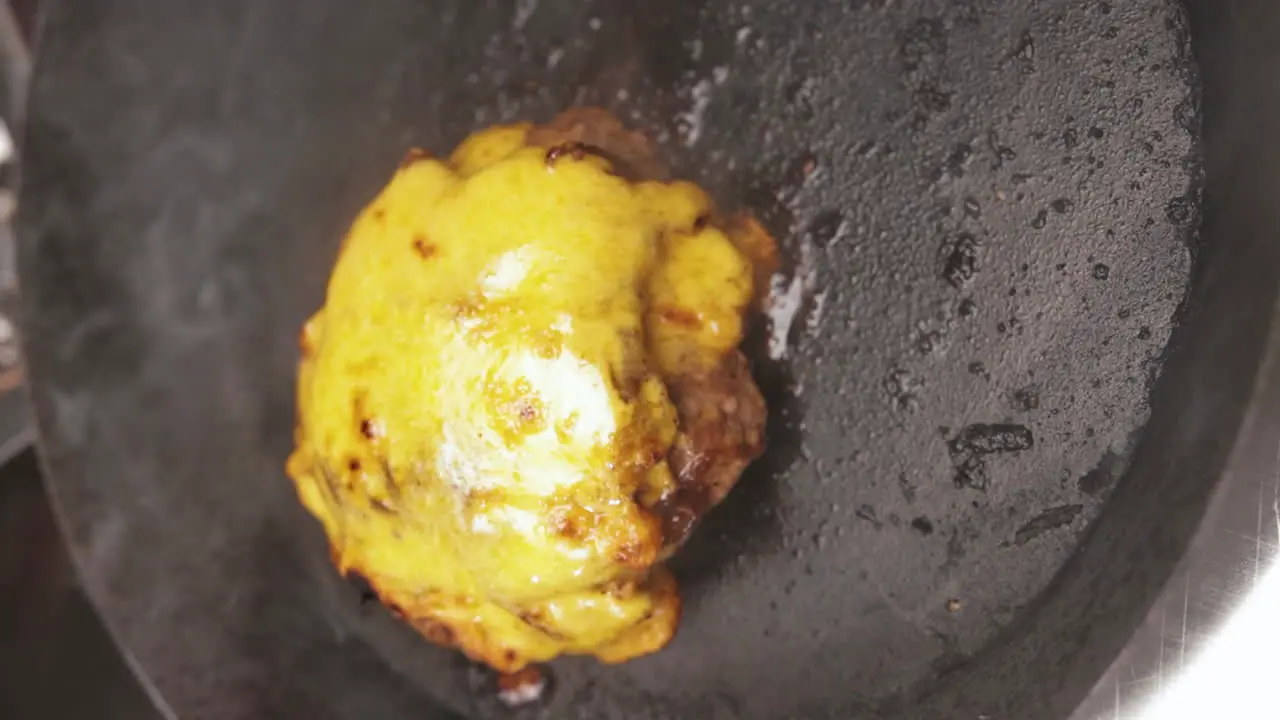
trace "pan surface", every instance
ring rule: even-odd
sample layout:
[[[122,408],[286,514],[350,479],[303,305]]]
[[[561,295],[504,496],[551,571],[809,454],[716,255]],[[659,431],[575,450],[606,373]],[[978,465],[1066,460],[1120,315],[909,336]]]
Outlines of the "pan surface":
[[[674,562],[687,607],[678,638],[662,653],[611,669],[581,658],[556,661],[548,704],[530,711],[558,718],[1041,717],[1082,697],[1107,662],[1080,612],[1058,612],[1053,599],[1104,593],[1107,577],[1158,586],[1162,564],[1128,577],[1123,565],[1084,574],[1069,561],[1102,547],[1089,536],[1149,417],[1149,395],[1189,286],[1199,216],[1196,83],[1181,6],[1164,0],[750,2],[373,2],[254,0],[50,4],[27,121],[20,266],[32,390],[57,503],[86,584],[118,638],[179,718],[416,718],[491,714],[465,662],[420,640],[334,574],[319,527],[299,506],[281,468],[291,443],[297,327],[317,305],[342,231],[412,144],[442,153],[470,130],[498,121],[547,118],[572,104],[605,104],[661,142],[667,160],[731,207],[752,207],[781,239],[788,264],[775,283],[781,302],[753,340],[756,370],[771,402],[770,450]],[[1144,610],[1138,591],[1106,629],[1121,643]]]

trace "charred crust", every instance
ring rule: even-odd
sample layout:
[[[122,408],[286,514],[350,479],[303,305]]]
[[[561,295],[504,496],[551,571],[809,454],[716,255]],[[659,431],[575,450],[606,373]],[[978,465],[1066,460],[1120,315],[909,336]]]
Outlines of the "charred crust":
[[[298,341],[298,346],[303,358],[308,358],[312,356],[315,350],[309,330],[309,323],[304,325],[299,334]]]
[[[662,448],[655,444],[648,449],[647,455],[643,462],[644,466],[651,467],[660,462],[665,456]]]
[[[399,169],[404,169],[414,164],[430,157],[430,153],[420,148],[415,147],[408,150],[405,155],[401,160],[399,164]]]
[[[663,306],[658,309],[657,313],[662,320],[670,324],[687,329],[696,329],[701,327],[702,323],[699,315],[695,312],[686,308],[677,306]]]
[[[418,631],[431,642],[444,646],[451,646],[455,643],[456,635],[451,627],[438,621],[431,619],[417,619],[413,624]]]
[[[657,157],[652,141],[642,133],[629,130],[609,110],[593,107],[580,107],[567,110],[547,124],[533,128],[527,138],[528,144],[549,147],[575,142],[582,143],[591,153],[606,159],[611,165],[615,173],[629,180],[665,180],[669,175],[668,169]]]
[[[577,505],[559,506],[552,511],[551,518],[552,528],[557,535],[567,540],[578,541],[586,539],[592,531],[592,515]]]
[[[569,156],[576,161],[581,161],[592,150],[589,146],[582,142],[576,141],[568,141],[554,145],[547,150],[545,157],[545,162],[548,168],[552,168],[562,157]]]
[[[553,639],[560,640],[567,640],[566,636],[547,625],[545,618],[541,612],[536,610],[527,610],[517,614],[518,619],[526,625],[543,634]]]
[[[541,670],[533,666],[529,666],[517,671],[499,673],[496,682],[498,690],[504,692],[513,692],[525,687],[534,687],[542,685],[546,680]]]
[[[706,502],[693,497],[692,493],[677,493],[672,497],[659,503],[654,509],[661,520],[664,545],[668,547],[680,545],[688,538],[696,524],[699,517],[706,509]]]
[[[647,565],[646,561],[647,559],[642,547],[633,541],[629,541],[621,545],[615,550],[613,558],[614,562],[620,565],[631,567],[642,567]]]
[[[421,259],[425,260],[430,259],[438,254],[438,248],[422,236],[416,236],[412,242],[412,249]]]
[[[377,440],[383,435],[383,429],[380,423],[369,414],[367,393],[363,391],[357,391],[352,397],[352,408],[353,414],[356,419],[357,427],[360,435],[368,440]]]
[[[580,540],[583,536],[583,530],[572,517],[567,515],[556,518],[554,528],[557,535],[564,538],[572,540]]]

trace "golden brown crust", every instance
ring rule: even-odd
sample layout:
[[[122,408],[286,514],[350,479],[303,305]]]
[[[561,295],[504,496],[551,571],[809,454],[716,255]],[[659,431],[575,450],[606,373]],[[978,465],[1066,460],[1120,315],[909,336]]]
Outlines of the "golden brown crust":
[[[582,149],[600,154],[612,161],[617,172],[630,178],[661,180],[668,178],[668,169],[658,159],[652,142],[640,132],[628,130],[611,112],[602,108],[582,107],[567,110],[545,125],[537,126],[529,131],[526,142],[554,150],[558,147],[576,144]]]

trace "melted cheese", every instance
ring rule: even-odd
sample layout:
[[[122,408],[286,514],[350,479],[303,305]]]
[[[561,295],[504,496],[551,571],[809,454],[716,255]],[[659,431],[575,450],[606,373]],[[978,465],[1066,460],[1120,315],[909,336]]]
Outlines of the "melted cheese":
[[[634,498],[663,496],[675,486],[665,458],[678,429],[663,377],[692,366],[711,366],[741,341],[743,312],[752,294],[752,267],[724,233],[705,222],[712,209],[706,194],[690,183],[632,183],[613,174],[607,160],[588,154],[549,156],[547,148],[526,145],[527,125],[494,128],[468,138],[447,162],[414,153],[353,224],[332,274],[324,306],[305,324],[298,387],[297,448],[287,465],[303,504],[323,523],[340,570],[361,572],[385,602],[433,639],[458,646],[474,658],[508,672],[562,653],[590,653],[617,662],[662,647],[674,632],[679,606],[674,584],[655,561],[662,548],[660,522]]]

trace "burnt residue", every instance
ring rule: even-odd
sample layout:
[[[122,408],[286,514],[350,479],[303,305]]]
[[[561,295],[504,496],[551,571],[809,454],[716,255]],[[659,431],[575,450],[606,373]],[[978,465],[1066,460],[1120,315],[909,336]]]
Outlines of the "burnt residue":
[[[930,181],[936,184],[960,179],[965,177],[969,165],[975,154],[974,150],[969,143],[959,143],[954,146],[942,162],[931,174]]]
[[[413,239],[412,244],[413,250],[418,257],[424,260],[430,259],[436,255],[438,251],[438,247],[431,243],[424,237],[419,236]]]
[[[469,664],[465,674],[470,697],[470,706],[468,716],[486,720],[548,720],[556,716],[551,705],[554,700],[556,686],[551,668],[545,665],[531,666],[515,673],[500,673],[480,664]]]
[[[1025,451],[1034,447],[1034,438],[1031,430],[1025,426],[1014,424],[984,424],[980,423],[966,426],[948,442],[948,449],[955,472],[953,480],[957,487],[966,487],[979,490],[988,489],[990,478],[987,467],[989,456]]]
[[[742,203],[772,236],[780,240],[788,238],[796,227],[794,210],[785,201],[786,189],[796,187],[784,180],[759,178],[745,182],[745,188],[741,191]]]
[[[967,454],[986,455],[1019,451],[1031,449],[1034,445],[1034,439],[1031,430],[1023,425],[1011,424],[990,424],[979,423],[966,426],[948,445],[953,455],[963,455]]]
[[[1195,203],[1193,199],[1187,196],[1181,196],[1171,199],[1166,206],[1166,218],[1171,224],[1179,226],[1187,226],[1195,216]]]
[[[362,605],[366,605],[378,602],[379,600],[377,593],[370,581],[363,574],[356,570],[348,570],[344,576],[349,585],[355,592],[359,601]]]
[[[920,516],[913,519],[910,524],[912,529],[925,536],[931,536],[934,532],[934,524],[928,517]]]
[[[1028,412],[1040,409],[1040,393],[1038,388],[1029,386],[1014,391],[1011,395],[1011,403],[1015,409],[1024,412]]]
[[[975,278],[978,271],[978,251],[979,247],[977,239],[971,233],[962,233],[953,241],[944,246],[945,261],[941,275],[943,279],[953,287],[958,289],[962,288]]]
[[[1078,490],[1087,495],[1098,495],[1113,486],[1118,479],[1125,465],[1125,457],[1109,449],[1094,468],[1080,477],[1077,482]]]
[[[900,367],[893,367],[888,373],[882,383],[884,390],[895,408],[904,411],[914,411],[918,406],[918,392],[920,388],[919,382],[910,371]]]
[[[806,232],[809,239],[816,245],[822,247],[829,247],[839,240],[845,224],[845,218],[843,212],[839,210],[829,209],[821,212],[809,223]]]
[[[699,314],[685,307],[668,305],[659,307],[655,311],[658,317],[666,323],[690,330],[694,330],[700,327],[702,323]]]
[[[553,146],[546,151],[545,158],[545,163],[548,168],[553,168],[560,159],[567,156],[576,161],[580,161],[584,159],[589,152],[588,148],[584,143],[574,141],[557,144]]]
[[[1071,504],[1054,507],[1044,511],[1030,520],[1017,530],[1013,541],[1014,545],[1021,546],[1048,532],[1070,524],[1076,519],[1083,510],[1083,506],[1078,504]]]
[[[855,513],[856,517],[869,523],[877,530],[881,529],[883,526],[883,522],[879,519],[877,511],[875,507],[869,504],[862,504],[856,508]]]
[[[408,150],[398,165],[400,169],[404,169],[412,165],[431,157],[430,153],[420,148],[415,147]]]
[[[937,114],[945,112],[951,108],[954,93],[943,90],[931,83],[925,83],[915,91],[915,104],[929,114]]]
[[[356,390],[352,395],[352,414],[355,419],[356,428],[360,435],[366,439],[371,441],[379,439],[382,435],[383,431],[382,425],[371,414],[368,407],[368,394],[366,390]]]

